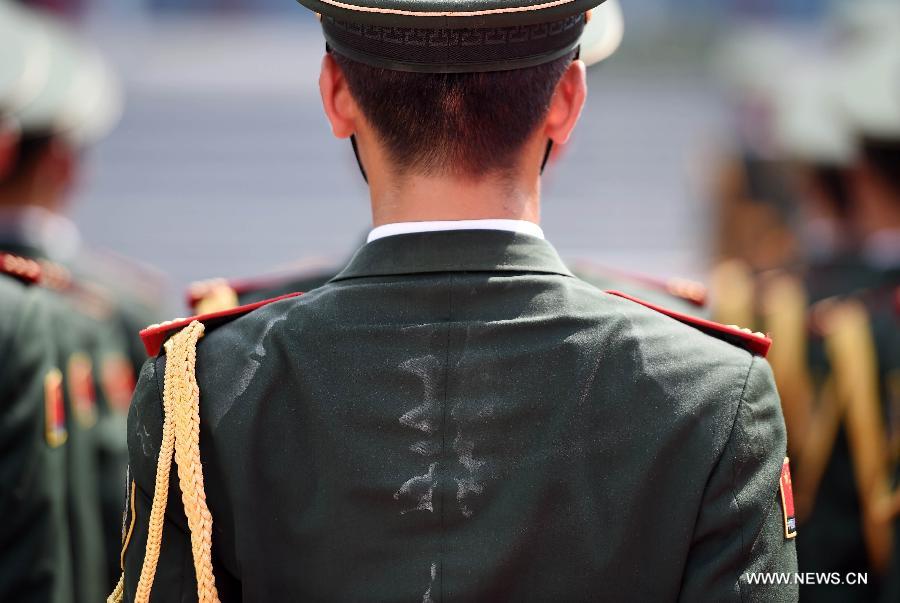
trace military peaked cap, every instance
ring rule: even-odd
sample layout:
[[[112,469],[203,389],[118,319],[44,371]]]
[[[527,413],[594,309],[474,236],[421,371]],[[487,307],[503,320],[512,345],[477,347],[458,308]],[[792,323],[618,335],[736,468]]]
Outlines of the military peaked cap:
[[[587,13],[602,4],[602,0],[298,0],[305,6],[319,14],[327,43],[334,50],[351,59],[374,66],[395,70],[434,73],[501,71],[529,67],[549,62],[575,50],[579,46],[588,18]]]

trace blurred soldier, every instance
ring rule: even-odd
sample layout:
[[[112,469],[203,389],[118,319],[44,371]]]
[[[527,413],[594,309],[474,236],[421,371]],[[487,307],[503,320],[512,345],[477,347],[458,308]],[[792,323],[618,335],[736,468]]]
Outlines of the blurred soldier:
[[[892,25],[892,35],[873,37],[862,41],[849,53],[841,88],[842,107],[860,137],[860,159],[852,173],[851,182],[855,200],[858,205],[857,216],[862,244],[861,251],[864,262],[875,276],[870,287],[854,294],[861,310],[866,312],[865,327],[874,348],[878,381],[875,395],[880,403],[878,410],[879,427],[886,425],[888,438],[878,441],[886,454],[889,449],[895,489],[900,458],[900,10],[895,10]],[[887,597],[900,595],[900,574],[891,573],[885,593]],[[895,491],[891,514],[900,518],[900,496]],[[900,556],[895,529],[894,557]],[[861,492],[862,503],[866,503],[866,492]],[[882,483],[875,483],[872,488],[884,487]],[[900,561],[893,562],[896,573]]]
[[[775,138],[779,153],[786,162],[791,198],[796,205],[799,250],[798,274],[804,279],[811,302],[872,285],[872,276],[860,256],[860,233],[856,218],[858,209],[850,189],[850,174],[856,158],[857,145],[851,127],[841,115],[835,66],[826,62],[797,61],[783,77],[775,101]]]
[[[900,104],[900,55],[895,37],[888,41],[872,35],[843,50],[840,69],[836,61],[818,74],[807,65],[803,73],[792,74],[782,99],[781,126],[783,148],[794,160],[802,207],[817,217],[819,238],[805,248],[813,250],[799,279],[784,275],[765,283],[762,296],[766,328],[780,344],[770,357],[782,395],[792,457],[796,464],[797,518],[806,537],[799,545],[800,571],[846,576],[850,572],[867,572],[868,585],[811,585],[804,588],[803,598],[818,601],[877,601],[890,561],[893,535],[888,511],[897,454],[890,446],[898,441],[890,423],[897,414],[895,407],[900,333],[896,301],[900,260],[900,182],[894,182],[900,166]]]
[[[855,141],[846,121],[838,118],[837,85],[834,66],[825,61],[815,62],[801,58],[803,53],[799,48],[791,65],[785,65],[773,95],[773,136],[797,219],[793,225],[798,243],[796,261],[772,271],[759,275],[754,286],[753,310],[764,323],[764,330],[780,342],[770,358],[782,398],[789,435],[789,448],[797,461],[797,452],[804,448],[815,386],[824,382],[829,369],[819,337],[809,338],[808,315],[810,304],[832,296],[853,291],[870,283],[868,272],[860,262],[849,182],[849,171],[855,159]],[[801,488],[799,506],[805,503]]]
[[[40,269],[35,263],[20,257],[0,253],[0,398],[3,402],[3,411],[0,417],[0,511],[4,520],[0,531],[0,597],[3,601],[52,602],[72,600],[72,575],[66,507],[66,443],[68,433],[63,397],[62,375],[56,364],[57,358],[46,299],[31,288],[39,279]]]
[[[880,282],[890,285],[896,282],[897,270],[900,265],[900,174],[897,170],[898,147],[900,142],[900,87],[897,82],[900,65],[900,15],[898,15],[894,37],[880,43],[866,43],[849,57],[845,66],[846,77],[841,85],[843,109],[860,137],[861,159],[852,173],[852,187],[857,208],[855,212],[862,244],[863,259],[870,268],[880,274]]]
[[[789,42],[789,37],[769,26],[748,28],[726,33],[724,42],[714,55],[713,73],[733,114],[735,129],[734,140],[725,143],[715,159],[717,164],[712,187],[713,213],[717,219],[717,231],[714,243],[715,260],[726,262],[724,275],[729,287],[741,289],[741,283],[733,283],[731,277],[745,270],[755,273],[791,264],[796,261],[797,245],[791,226],[793,204],[784,173],[784,163],[777,151],[774,130],[774,102],[781,74],[790,64],[796,51]],[[714,290],[719,276],[714,270],[712,281]],[[734,270],[734,261],[742,267]],[[726,314],[722,319],[731,320]]]
[[[593,600],[605,594],[638,600],[796,600],[796,586],[756,581],[751,572],[795,572],[794,523],[783,419],[765,353],[772,342],[763,336],[652,308],[628,296],[607,294],[573,277],[538,227],[540,174],[549,146],[567,141],[585,104],[585,67],[576,54],[586,17],[598,0],[540,4],[503,0],[467,4],[433,1],[331,3],[303,0],[320,14],[328,48],[319,82],[324,108],[336,137],[353,139],[370,184],[374,229],[347,267],[327,284],[309,293],[160,325],[142,333],[153,359],[144,366],[129,417],[129,461],[132,480],[123,582],[113,598],[152,600]]]
[[[34,42],[28,47],[35,61],[44,61],[47,72],[37,85],[34,96],[12,111],[22,133],[15,160],[0,187],[0,251],[22,255],[41,263],[42,284],[53,291],[58,311],[53,312],[53,331],[58,341],[69,421],[68,440],[68,507],[74,575],[74,592],[76,601],[97,601],[114,579],[121,522],[121,506],[125,469],[125,416],[134,380],[125,336],[121,328],[116,300],[102,288],[76,275],[62,264],[77,237],[67,221],[59,215],[73,179],[81,146],[101,134],[111,125],[116,103],[109,76],[102,62],[58,24],[39,14],[18,9],[20,27]]]
[[[735,137],[719,154],[712,194],[718,230],[714,244],[714,262],[710,277],[711,317],[720,322],[753,326],[758,323],[758,276],[766,271],[785,268],[798,272],[803,254],[799,238],[794,229],[796,206],[789,176],[789,167],[779,147],[778,134],[778,104],[780,88],[797,54],[788,36],[769,27],[753,27],[727,33],[721,48],[715,55],[714,74],[721,84],[733,116]],[[785,343],[778,336],[779,344],[772,354],[784,356]],[[773,365],[780,359],[773,356]],[[789,425],[792,417],[785,415]]]
[[[36,286],[41,271],[36,262],[0,252],[0,399],[3,403],[0,418],[0,515],[4,519],[0,531],[0,601],[45,602],[59,603],[72,601],[72,579],[66,501],[67,424],[63,396],[63,380],[58,364],[57,348],[51,326],[49,301]],[[0,3],[0,183],[7,177],[17,152],[19,127],[9,116],[12,109],[30,98],[43,75],[44,64],[28,53],[30,40],[19,24],[16,13],[6,3]]]
[[[757,304],[764,330],[779,342],[770,355],[788,428],[790,457],[796,465],[794,480],[799,525],[805,537],[798,545],[798,559],[801,572],[836,573],[870,572],[868,585],[806,585],[800,595],[807,600],[874,600],[878,592],[878,576],[868,558],[861,529],[857,489],[853,481],[844,418],[836,389],[836,370],[828,351],[828,339],[821,328],[811,328],[811,304],[826,298],[849,293],[870,283],[869,273],[861,261],[849,175],[856,158],[856,146],[851,127],[840,117],[836,71],[833,61],[813,62],[803,59],[799,48],[792,63],[784,68],[773,102],[774,139],[786,167],[787,182],[797,211],[798,262],[761,276],[756,284]]]

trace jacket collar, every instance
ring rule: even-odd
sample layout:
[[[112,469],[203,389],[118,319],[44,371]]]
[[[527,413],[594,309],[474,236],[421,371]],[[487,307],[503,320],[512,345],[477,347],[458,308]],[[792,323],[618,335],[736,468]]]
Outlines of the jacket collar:
[[[450,272],[526,272],[572,276],[551,244],[537,237],[510,232],[487,230],[462,230],[418,233],[390,236],[367,243],[354,256],[347,267],[332,280],[336,281],[375,276],[390,276]]]

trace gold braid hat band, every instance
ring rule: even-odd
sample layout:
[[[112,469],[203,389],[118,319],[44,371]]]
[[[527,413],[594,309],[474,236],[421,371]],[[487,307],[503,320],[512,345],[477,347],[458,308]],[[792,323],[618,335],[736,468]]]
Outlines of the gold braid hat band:
[[[212,565],[211,541],[212,537],[212,518],[206,502],[199,447],[199,392],[195,372],[197,343],[205,330],[202,323],[195,320],[165,343],[167,358],[164,380],[163,403],[164,416],[162,440],[157,467],[153,499],[150,514],[146,551],[135,597],[135,603],[148,603],[159,559],[168,496],[171,462],[175,459],[184,509],[189,527],[199,603],[219,603]],[[121,581],[107,600],[111,603],[121,602],[124,589]]]

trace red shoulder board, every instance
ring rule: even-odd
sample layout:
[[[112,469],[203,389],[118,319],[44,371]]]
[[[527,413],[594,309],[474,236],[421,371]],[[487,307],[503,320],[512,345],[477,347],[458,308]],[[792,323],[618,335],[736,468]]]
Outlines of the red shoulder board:
[[[297,293],[290,294],[218,312],[187,318],[181,318],[150,326],[140,332],[140,336],[143,342],[148,355],[152,357],[158,355],[164,343],[171,335],[195,321],[201,321],[206,327],[218,326],[252,312],[264,306],[286,299],[296,297],[303,294]]]
[[[724,325],[664,308],[647,302],[618,291],[606,291],[609,294],[624,298],[654,310],[688,325],[692,326],[709,335],[721,339],[761,357],[766,357],[772,344],[772,339],[760,333],[753,333],[736,327]]]
[[[41,281],[41,267],[36,261],[11,254],[0,253],[0,274],[5,274],[17,279],[27,284],[35,284]]]

